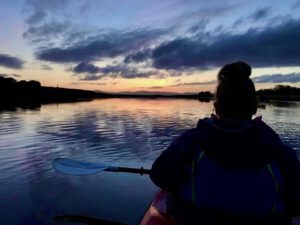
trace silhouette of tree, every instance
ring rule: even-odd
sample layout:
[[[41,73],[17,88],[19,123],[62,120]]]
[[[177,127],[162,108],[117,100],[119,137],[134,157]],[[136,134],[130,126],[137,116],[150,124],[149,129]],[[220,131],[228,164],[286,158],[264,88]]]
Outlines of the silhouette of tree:
[[[292,87],[288,85],[277,85],[272,89],[264,89],[257,91],[257,94],[260,99],[261,100],[265,101],[266,100],[299,100],[300,98],[300,88]]]

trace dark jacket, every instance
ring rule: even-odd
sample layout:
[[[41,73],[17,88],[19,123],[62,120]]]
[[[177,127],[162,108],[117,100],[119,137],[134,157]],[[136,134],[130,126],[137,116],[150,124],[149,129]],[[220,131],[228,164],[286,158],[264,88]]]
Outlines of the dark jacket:
[[[282,196],[284,203],[285,213],[290,216],[300,216],[300,164],[296,155],[293,149],[283,144],[277,134],[268,126],[262,121],[258,119],[236,123],[209,118],[199,120],[197,127],[187,131],[174,141],[158,158],[153,164],[150,176],[153,182],[158,186],[164,190],[172,193],[177,197],[182,186],[186,181],[188,169],[195,157],[195,151],[198,147],[205,149],[205,153],[225,168],[240,171],[259,167],[271,161],[275,161],[278,165],[283,178],[283,185]]]

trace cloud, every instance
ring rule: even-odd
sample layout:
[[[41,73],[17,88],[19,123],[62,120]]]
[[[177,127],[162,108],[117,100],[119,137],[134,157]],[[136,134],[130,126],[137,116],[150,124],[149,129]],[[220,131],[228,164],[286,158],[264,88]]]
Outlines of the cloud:
[[[101,69],[99,68],[101,67],[98,67],[90,63],[84,62],[82,62],[76,66],[72,69],[73,72],[78,74],[79,73],[85,73],[94,74],[99,73]]]
[[[166,87],[164,86],[152,86],[150,87],[141,87],[139,88],[153,89],[162,89]]]
[[[147,50],[144,50],[130,54],[125,57],[124,62],[125,63],[137,63],[145,61],[150,58],[152,53],[150,49],[145,49]]]
[[[278,74],[264,75],[252,78],[252,80],[256,83],[282,83],[287,82],[292,83],[296,83],[300,82],[300,73],[292,73],[288,74]]]
[[[205,47],[205,44],[195,40],[188,38],[181,39],[177,39],[163,44],[158,47],[153,51],[152,56],[153,63],[154,67],[158,68],[167,69],[180,69],[190,67],[199,67],[201,61],[201,55],[205,56],[205,52],[202,52]]]
[[[176,87],[187,86],[191,86],[208,85],[213,85],[217,84],[217,81],[215,80],[210,80],[212,81],[196,82],[179,82],[175,84],[171,85],[163,86],[155,86],[147,87],[147,89],[160,89],[168,87]]]
[[[254,13],[249,16],[249,19],[254,20],[252,21],[257,21],[263,19],[264,19],[269,15],[271,8],[272,7],[263,7],[265,8],[260,8],[255,11]]]
[[[52,70],[52,67],[48,65],[42,65],[41,68],[43,70],[48,70],[48,71]]]
[[[6,54],[0,54],[0,66],[7,67],[5,68],[18,69],[22,69],[23,67],[24,61],[16,57],[11,56]]]
[[[169,86],[169,87],[173,87],[186,86],[193,86],[206,85],[217,84],[217,81],[215,80],[210,80],[212,81],[197,82],[183,82],[177,83],[173,85]]]
[[[252,78],[253,82],[258,83],[296,83],[300,82],[300,73],[292,73],[288,74],[277,74],[265,75],[259,76]],[[213,85],[217,84],[217,80],[209,80],[211,81],[197,82],[179,82],[175,84],[167,86],[156,86],[150,87],[153,89],[166,87],[170,87],[189,86],[208,85]]]
[[[103,79],[108,77],[113,78],[122,78],[129,79],[138,78],[142,78],[157,77],[164,76],[166,75],[162,74],[155,70],[141,71],[139,69],[132,67],[130,67],[125,64],[112,65],[108,65],[104,67],[99,67],[87,62],[82,62],[76,66],[72,69],[70,70],[76,74],[85,74],[83,78],[80,79],[83,80],[98,80]]]
[[[81,85],[85,84],[90,85],[98,85],[103,86],[107,85],[107,83],[101,82],[72,82],[71,85]]]
[[[26,20],[26,23],[29,24],[34,25],[39,23],[45,19],[46,15],[46,13],[42,10],[38,10],[34,11]]]
[[[0,77],[8,78],[9,77],[13,77],[20,78],[21,76],[22,75],[14,74],[0,74]]]
[[[153,41],[157,39],[168,32],[168,31],[160,29],[138,29],[133,31],[107,31],[101,34],[92,37],[86,38],[66,48],[62,47],[48,48],[39,49],[36,53],[36,57],[41,60],[59,63],[65,63],[87,61],[94,61],[99,60],[105,58],[113,58],[122,55],[130,54],[153,43]]]
[[[62,8],[67,6],[67,4],[72,0],[26,0],[25,3],[28,6],[33,8],[33,10],[38,10],[45,9],[55,11],[60,10],[64,9]]]
[[[218,17],[223,17],[228,13],[233,10],[239,5],[235,4],[227,4],[229,3],[222,4],[222,2],[218,1],[217,1],[209,5],[203,6],[200,8],[196,6],[199,5],[199,2],[195,2],[196,4],[192,11],[183,14],[176,19],[177,22],[185,21],[190,20],[190,21],[201,20],[207,20],[212,19]]]
[[[300,6],[300,0],[296,0],[293,5],[292,8],[292,9],[299,8]]]
[[[206,27],[209,22],[209,20],[207,19],[202,19],[200,20],[189,28],[188,28],[187,32],[194,34],[200,31],[203,31]]]
[[[70,0],[25,0],[24,12],[26,17],[25,20],[27,27],[23,34],[23,37],[28,40],[35,44],[40,44],[42,43],[47,45],[47,43],[57,42],[58,37],[65,37],[69,32],[71,28],[71,24],[69,22],[65,22],[70,18],[66,16],[66,10],[70,5]]]
[[[190,38],[186,38],[176,39],[172,41],[166,42],[154,49],[152,54],[153,66],[160,69],[179,69],[183,70],[192,68],[205,69],[222,66],[226,63],[239,60],[243,60],[255,67],[291,66],[300,66],[300,20],[290,19],[286,21],[282,21],[279,25],[272,27],[266,27],[263,29],[250,29],[246,32],[242,34],[238,34],[224,33],[211,38],[210,42],[204,41],[201,36],[197,36]]]
[[[94,81],[99,80],[104,78],[106,76],[100,75],[86,75],[83,77],[79,79],[82,81]]]
[[[52,21],[52,22],[43,23],[43,24],[35,26],[31,26],[23,33],[23,37],[32,41],[36,44],[41,42],[45,42],[49,43],[53,37],[54,38],[55,38],[63,36],[67,34],[67,36],[70,29],[70,23],[66,22],[56,22]]]
[[[0,74],[0,77],[6,78],[11,76],[8,74]]]
[[[291,73],[289,74],[280,74],[264,75],[252,78],[252,80],[256,83],[296,83],[300,82],[300,73]],[[217,80],[209,80],[211,81],[197,82],[179,82],[175,84],[166,86],[156,86],[148,87],[148,89],[161,89],[167,87],[172,87],[191,86],[210,85],[215,85],[217,84]]]
[[[234,28],[238,27],[239,26],[245,22],[245,18],[243,17],[241,17],[235,21],[232,26]]]
[[[17,74],[9,74],[12,76],[18,78],[23,77],[21,75]]]
[[[81,7],[83,11],[92,9],[90,4],[72,4],[67,1],[56,1],[46,0],[43,4],[38,0],[27,0],[30,4],[32,11],[26,21],[30,25],[23,36],[32,40],[40,40],[44,43],[34,50],[37,59],[50,62],[77,64],[72,70],[77,74],[85,75],[82,79],[94,80],[102,79],[106,76],[130,78],[141,77],[176,76],[176,71],[206,70],[221,66],[231,61],[242,60],[246,61],[255,67],[284,66],[296,66],[300,64],[300,21],[291,19],[283,21],[279,24],[250,29],[242,33],[231,33],[225,24],[222,30],[213,19],[220,18],[232,10],[237,8],[238,4],[219,4],[216,8],[209,4],[203,4],[196,7],[197,3],[187,11],[173,14],[175,25],[171,28],[156,29],[152,28],[143,28],[132,30],[95,29],[86,33],[82,32],[79,20],[64,20],[65,16],[49,13],[57,11],[63,11],[62,7],[74,8]],[[236,26],[245,22],[261,20],[269,16],[271,7],[258,8],[250,16],[246,15],[236,22]],[[112,62],[123,60],[122,66],[109,66],[105,69],[115,69],[116,71],[107,72],[103,69],[93,64],[97,62],[107,62],[108,58]],[[138,70],[134,67],[151,66],[147,71]],[[210,32],[205,32],[208,28],[207,23],[213,28]],[[162,69],[168,72],[162,73]],[[177,21],[183,19],[182,23]],[[76,21],[78,26],[74,27]],[[145,64],[135,64],[146,62]]]
[[[46,20],[49,14],[51,13],[51,15],[60,13],[61,12],[67,7],[70,1],[71,0],[26,0],[25,3],[25,8],[28,15],[25,21],[29,26],[38,24]]]

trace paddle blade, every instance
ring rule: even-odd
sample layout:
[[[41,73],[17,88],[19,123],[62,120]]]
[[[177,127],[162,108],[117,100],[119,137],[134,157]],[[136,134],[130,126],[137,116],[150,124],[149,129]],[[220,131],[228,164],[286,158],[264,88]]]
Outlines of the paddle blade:
[[[109,168],[110,168],[110,166],[106,164],[84,162],[70,159],[62,158],[58,158],[53,160],[53,166],[57,171],[65,174],[76,175],[85,175],[94,174],[105,170]]]

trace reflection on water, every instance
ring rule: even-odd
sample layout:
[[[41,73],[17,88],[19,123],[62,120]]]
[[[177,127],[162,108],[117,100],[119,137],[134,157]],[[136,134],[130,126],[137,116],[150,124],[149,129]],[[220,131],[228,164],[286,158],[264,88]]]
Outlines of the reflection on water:
[[[95,175],[79,177],[60,174],[54,171],[50,162],[57,157],[67,157],[82,160],[110,163],[122,166],[150,167],[153,161],[170,143],[174,138],[184,131],[196,125],[198,118],[209,116],[212,111],[212,103],[199,102],[195,100],[155,99],[108,99],[79,103],[52,105],[45,105],[40,110],[0,111],[0,183],[0,207],[0,224],[31,224],[60,224],[51,220],[52,216],[67,214],[81,214],[98,218],[120,221],[129,224],[136,224],[146,208],[154,194],[156,189],[147,176],[103,172]],[[264,109],[259,109],[258,115],[263,115],[264,120],[279,133],[285,143],[290,144],[299,154],[300,130],[300,121],[299,116],[300,104],[278,105],[268,103]]]
[[[271,101],[267,103],[269,104],[268,105],[276,106],[276,107],[291,108],[296,107],[300,104],[297,102],[291,102],[285,101],[287,102],[279,101]]]

